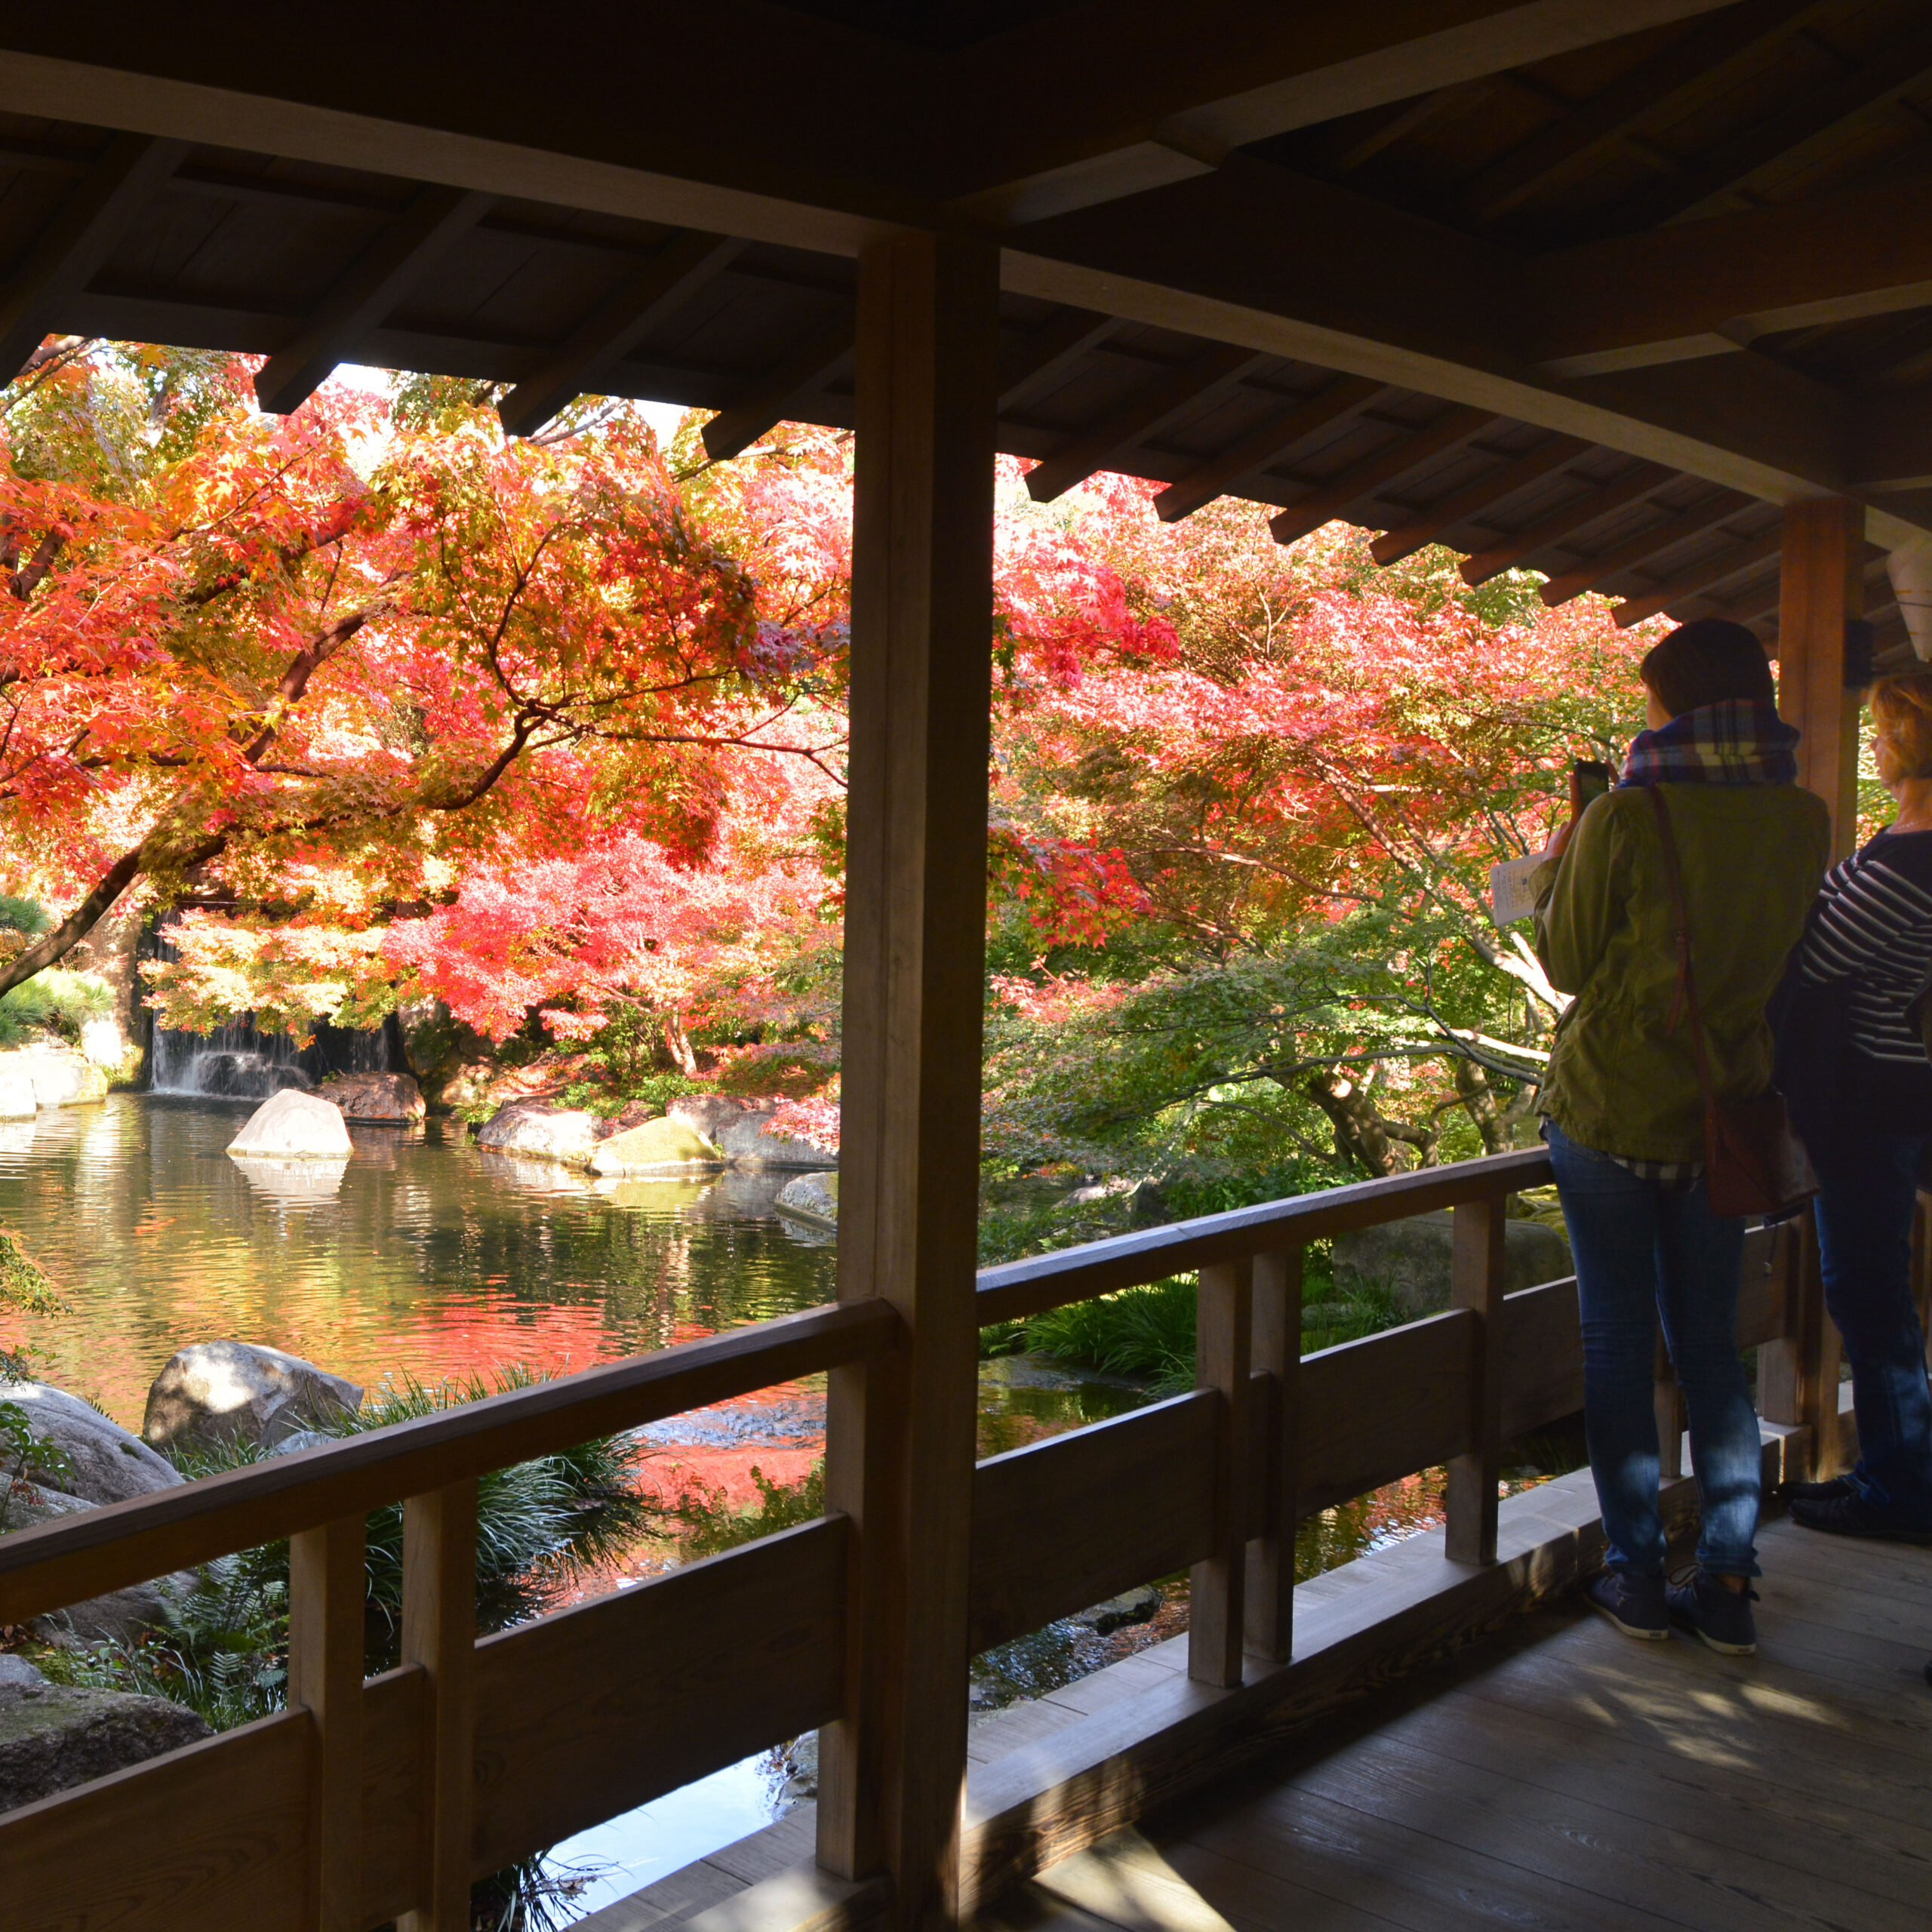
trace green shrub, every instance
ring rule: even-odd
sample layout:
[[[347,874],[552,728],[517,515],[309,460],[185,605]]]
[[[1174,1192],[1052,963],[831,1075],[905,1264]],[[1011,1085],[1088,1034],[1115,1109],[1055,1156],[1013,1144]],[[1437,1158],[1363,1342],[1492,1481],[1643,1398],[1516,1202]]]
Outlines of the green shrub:
[[[9,1230],[0,1228],[0,1304],[30,1314],[58,1314],[69,1312],[68,1306],[35,1262],[20,1246],[17,1237]]]
[[[97,976],[49,967],[0,997],[0,1046],[12,1045],[35,1032],[51,1032],[71,1041],[78,1040],[83,1022],[108,1013],[112,1004],[112,989]]]
[[[35,899],[0,894],[0,929],[32,936],[47,930],[52,922],[50,916]]]

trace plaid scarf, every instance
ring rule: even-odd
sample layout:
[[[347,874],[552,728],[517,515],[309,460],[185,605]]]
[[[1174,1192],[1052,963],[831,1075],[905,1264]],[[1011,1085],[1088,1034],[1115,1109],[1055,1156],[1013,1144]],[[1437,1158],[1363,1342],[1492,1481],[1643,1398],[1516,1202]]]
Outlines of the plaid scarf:
[[[1674,718],[1664,727],[1641,732],[1632,740],[1624,763],[1620,788],[1663,783],[1733,785],[1794,783],[1798,775],[1794,749],[1801,734],[1778,717],[1774,705],[1767,701],[1727,700],[1691,709]]]

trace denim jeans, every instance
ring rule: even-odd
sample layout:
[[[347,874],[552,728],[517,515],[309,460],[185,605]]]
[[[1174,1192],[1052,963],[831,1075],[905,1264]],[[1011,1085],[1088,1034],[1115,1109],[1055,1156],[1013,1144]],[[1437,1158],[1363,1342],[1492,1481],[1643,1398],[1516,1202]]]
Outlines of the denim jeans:
[[[1758,1575],[1754,1546],[1761,1483],[1760,1432],[1735,1335],[1744,1220],[1712,1214],[1703,1183],[1681,1191],[1641,1179],[1603,1153],[1576,1144],[1548,1121],[1544,1127],[1577,1272],[1584,1367],[1587,1441],[1612,1567],[1653,1577],[1664,1571],[1666,1541],[1659,1509],[1660,1455],[1654,1399],[1654,1335],[1659,1315],[1688,1411],[1692,1459],[1702,1512],[1698,1561],[1712,1574]]]
[[[1844,1134],[1818,1166],[1822,1188],[1815,1208],[1827,1309],[1840,1333],[1852,1371],[1860,1454],[1853,1478],[1866,1500],[1918,1527],[1932,1528],[1932,1390],[1928,1390],[1924,1336],[1910,1287],[1910,1241],[1916,1177],[1924,1143],[1921,1136],[1853,1131]]]

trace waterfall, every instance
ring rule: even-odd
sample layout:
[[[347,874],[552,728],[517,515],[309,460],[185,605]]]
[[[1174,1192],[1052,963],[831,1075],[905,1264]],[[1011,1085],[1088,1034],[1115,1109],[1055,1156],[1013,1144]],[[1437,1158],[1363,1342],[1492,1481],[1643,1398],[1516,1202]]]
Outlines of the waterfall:
[[[389,1027],[363,1031],[318,1023],[309,1045],[300,1048],[287,1034],[261,1032],[251,1014],[231,1020],[208,1034],[155,1026],[150,1056],[150,1086],[155,1092],[216,1097],[260,1099],[290,1086],[311,1091],[329,1073],[394,1071],[399,1065]]]

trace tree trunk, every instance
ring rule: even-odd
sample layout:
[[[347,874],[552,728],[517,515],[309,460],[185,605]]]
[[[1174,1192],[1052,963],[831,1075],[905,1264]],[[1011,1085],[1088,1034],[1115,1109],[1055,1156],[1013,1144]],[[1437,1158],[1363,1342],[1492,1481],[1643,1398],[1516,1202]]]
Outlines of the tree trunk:
[[[1386,1177],[1395,1170],[1393,1149],[1381,1116],[1370,1102],[1362,1085],[1346,1075],[1325,1071],[1312,1075],[1305,1084],[1308,1097],[1327,1115],[1333,1125],[1337,1153],[1343,1161],[1356,1162],[1375,1177]]]
[[[663,1029],[668,1049],[677,1067],[688,1078],[695,1078],[699,1072],[698,1062],[678,1014],[672,1011],[665,1016]]]
[[[1480,1135],[1486,1153],[1494,1155],[1507,1150],[1507,1133],[1498,1104],[1484,1069],[1470,1059],[1459,1054],[1452,1056],[1453,1075],[1459,1097]]]

